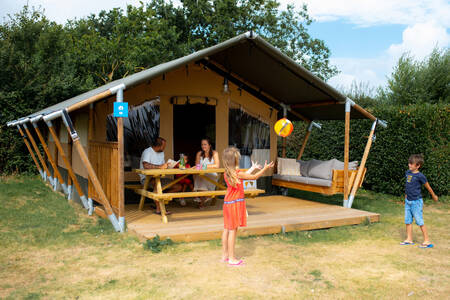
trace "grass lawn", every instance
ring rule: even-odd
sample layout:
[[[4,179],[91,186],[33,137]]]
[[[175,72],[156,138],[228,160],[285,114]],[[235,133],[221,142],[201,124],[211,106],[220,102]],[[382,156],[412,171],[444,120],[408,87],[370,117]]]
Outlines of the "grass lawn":
[[[144,249],[143,244],[131,235],[114,233],[109,221],[89,216],[79,205],[70,203],[62,196],[53,192],[37,177],[2,177],[0,183],[0,298],[5,299],[117,299],[311,299],[450,299],[450,244],[449,223],[450,197],[444,197],[436,204],[427,201],[424,210],[425,220],[435,249],[420,249],[416,246],[400,246],[399,242],[405,238],[402,198],[360,190],[353,207],[382,214],[380,223],[266,236],[251,237],[238,239],[236,253],[245,258],[246,265],[242,267],[229,267],[220,262],[221,246],[219,241],[174,244],[157,253]],[[341,204],[341,196],[332,197],[290,191],[291,195],[311,200]],[[414,225],[414,241],[421,242],[420,229]]]

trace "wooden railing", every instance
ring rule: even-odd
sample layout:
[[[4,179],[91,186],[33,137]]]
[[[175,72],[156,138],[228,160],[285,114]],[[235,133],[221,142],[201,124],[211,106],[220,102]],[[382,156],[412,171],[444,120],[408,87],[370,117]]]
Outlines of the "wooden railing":
[[[118,197],[119,193],[118,174],[118,142],[107,142],[89,141],[89,159],[104,191],[110,203],[114,210],[118,210]],[[98,195],[90,179],[89,180],[89,197],[100,203]]]

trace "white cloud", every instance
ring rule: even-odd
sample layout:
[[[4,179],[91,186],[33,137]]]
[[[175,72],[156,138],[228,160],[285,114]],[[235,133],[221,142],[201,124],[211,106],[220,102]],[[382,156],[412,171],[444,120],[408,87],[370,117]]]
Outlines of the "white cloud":
[[[419,60],[429,55],[434,47],[450,47],[450,36],[447,30],[450,26],[450,3],[446,0],[348,0],[344,1],[326,0],[280,0],[283,5],[290,3],[299,8],[305,2],[308,6],[309,14],[318,22],[336,21],[337,20],[365,27],[383,25],[398,24],[407,26],[402,35],[402,42],[398,44],[393,44],[371,59],[364,59],[345,57],[331,57],[331,63],[337,66],[341,73],[329,80],[330,85],[347,88],[354,82],[367,82],[373,87],[386,85],[386,78],[392,71],[399,58],[403,53],[408,52]]]
[[[387,51],[391,58],[397,60],[403,53],[408,52],[417,59],[422,59],[426,56],[429,55],[434,47],[447,47],[450,42],[450,37],[445,27],[438,25],[433,21],[429,22],[419,23],[409,26],[403,31],[401,44],[392,44]]]
[[[348,0],[344,1],[328,0],[279,0],[283,5],[292,4],[299,8],[303,3],[307,4],[310,15],[320,22],[340,19],[344,19],[350,23],[362,26],[369,26],[387,24],[400,24],[407,25],[434,20],[437,24],[441,24],[446,27],[450,27],[450,6],[447,0]]]
[[[331,64],[337,66],[341,73],[335,76],[328,81],[329,84],[339,89],[342,88],[349,88],[353,82],[361,82],[368,83],[369,86],[374,88],[384,84],[386,80],[385,75],[389,73],[392,67],[392,63],[385,54],[385,58],[370,58],[366,59],[350,58],[333,58],[330,60]]]

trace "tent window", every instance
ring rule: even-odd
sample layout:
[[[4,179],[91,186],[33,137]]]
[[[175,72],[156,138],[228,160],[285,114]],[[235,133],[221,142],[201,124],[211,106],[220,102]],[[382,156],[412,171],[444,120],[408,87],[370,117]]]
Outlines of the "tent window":
[[[142,152],[153,144],[159,135],[160,121],[160,116],[159,99],[144,102],[143,104],[129,108],[128,118],[124,118],[124,135],[125,169],[130,170],[134,168],[139,168],[139,163]],[[117,119],[111,114],[107,116],[107,141],[117,141]]]

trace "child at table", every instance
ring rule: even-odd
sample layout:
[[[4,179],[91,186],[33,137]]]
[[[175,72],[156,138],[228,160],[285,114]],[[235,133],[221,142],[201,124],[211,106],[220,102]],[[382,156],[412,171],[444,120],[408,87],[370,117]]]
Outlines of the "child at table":
[[[225,169],[224,178],[227,185],[227,191],[225,197],[223,206],[224,228],[222,238],[222,249],[223,247],[222,261],[225,262],[232,266],[239,266],[243,264],[243,259],[238,260],[235,256],[235,247],[236,235],[238,227],[246,227],[247,215],[246,205],[244,197],[244,193],[243,180],[255,180],[262,176],[264,172],[274,166],[273,162],[267,164],[267,160],[263,168],[259,165],[252,162],[252,167],[246,172],[242,172],[238,169],[239,165],[240,155],[239,150],[233,147],[229,147],[223,151],[223,162]],[[251,173],[256,169],[260,170],[254,174]]]
[[[193,190],[193,182],[191,178],[191,175],[190,175],[178,182],[181,186],[182,192],[191,191]],[[189,163],[189,156],[187,155],[183,155],[185,164],[185,168],[187,169],[191,168],[191,167]],[[186,204],[186,202],[184,198],[181,198],[179,201],[180,205],[185,206]],[[176,179],[185,175],[182,174],[176,174],[175,176],[175,180]],[[179,168],[179,162],[176,166],[176,168]]]

